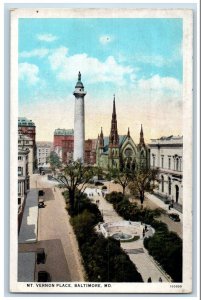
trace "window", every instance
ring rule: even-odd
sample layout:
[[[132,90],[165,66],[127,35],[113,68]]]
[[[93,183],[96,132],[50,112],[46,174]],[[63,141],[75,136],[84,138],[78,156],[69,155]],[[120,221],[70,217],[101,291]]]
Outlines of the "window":
[[[170,196],[171,194],[171,179],[172,178],[168,177],[168,190]]]
[[[21,203],[21,198],[18,198],[18,205],[22,204]]]
[[[161,156],[161,168],[164,168],[164,156]]]
[[[176,171],[179,171],[179,158],[177,156],[176,161]]]
[[[23,160],[22,156],[18,156],[18,160]]]
[[[168,168],[171,169],[171,157],[169,157],[168,160]]]
[[[29,141],[26,141],[26,144],[29,144]]]
[[[155,155],[153,155],[153,167],[155,167]]]
[[[161,191],[164,192],[164,176],[162,174],[161,179]]]
[[[125,150],[125,153],[126,157],[131,157],[132,155],[132,149],[128,148]]]
[[[22,175],[23,173],[23,168],[22,167],[18,167],[18,175]]]

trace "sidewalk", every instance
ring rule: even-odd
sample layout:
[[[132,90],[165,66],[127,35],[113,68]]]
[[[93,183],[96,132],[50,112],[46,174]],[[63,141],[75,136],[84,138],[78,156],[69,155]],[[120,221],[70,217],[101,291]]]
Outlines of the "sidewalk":
[[[156,196],[152,194],[146,193],[145,192],[145,197],[154,203],[159,207],[165,210],[168,214],[173,213],[178,214],[180,218],[181,222],[182,224],[183,222],[183,214],[176,210],[177,209],[171,208],[169,211],[169,205],[166,204]]]

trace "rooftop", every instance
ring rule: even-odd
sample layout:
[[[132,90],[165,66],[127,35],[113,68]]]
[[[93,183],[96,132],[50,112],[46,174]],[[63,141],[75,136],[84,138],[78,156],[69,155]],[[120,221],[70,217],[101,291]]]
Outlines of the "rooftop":
[[[49,148],[53,146],[53,143],[52,142],[40,141],[36,143],[37,147],[44,147]]]
[[[35,126],[35,123],[31,120],[30,120],[25,117],[18,117],[18,126]]]
[[[151,144],[170,144],[174,143],[175,144],[179,144],[183,143],[183,136],[176,136],[170,135],[172,136],[163,136],[157,139],[151,139]]]
[[[54,134],[54,135],[69,136],[67,135],[73,136],[74,134],[74,130],[72,129],[63,129],[57,128],[59,129],[55,129]]]

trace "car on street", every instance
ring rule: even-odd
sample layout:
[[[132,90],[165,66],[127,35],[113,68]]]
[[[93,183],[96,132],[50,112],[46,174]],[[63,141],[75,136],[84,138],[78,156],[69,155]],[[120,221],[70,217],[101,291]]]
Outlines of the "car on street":
[[[174,213],[172,213],[168,215],[170,219],[174,221],[175,222],[180,222],[180,218],[178,214]]]
[[[39,199],[38,204],[38,208],[44,208],[45,207],[44,200],[43,199]]]
[[[38,274],[38,282],[51,282],[51,277],[49,273],[45,271],[39,271]]]
[[[44,195],[44,191],[43,190],[39,190],[38,193],[38,195],[39,197]]]

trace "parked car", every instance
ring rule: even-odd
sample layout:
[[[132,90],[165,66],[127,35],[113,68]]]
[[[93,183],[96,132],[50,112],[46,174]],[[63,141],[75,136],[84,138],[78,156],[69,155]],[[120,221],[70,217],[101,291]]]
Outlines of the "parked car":
[[[170,215],[169,213],[169,218],[176,222],[180,222],[180,218],[178,214],[172,213]]]
[[[51,277],[49,273],[45,271],[39,271],[38,274],[38,282],[51,282]]]
[[[39,190],[38,192],[38,196],[43,196],[44,195],[44,191],[43,190]]]
[[[37,249],[37,264],[41,264],[40,263],[44,264],[45,262],[46,257],[45,253],[44,248],[41,248]]]
[[[45,207],[44,200],[42,199],[40,199],[38,203],[38,208],[44,208]]]

